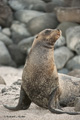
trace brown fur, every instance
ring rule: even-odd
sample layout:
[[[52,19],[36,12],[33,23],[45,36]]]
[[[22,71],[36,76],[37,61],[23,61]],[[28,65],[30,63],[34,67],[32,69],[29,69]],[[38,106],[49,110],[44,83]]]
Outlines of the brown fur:
[[[51,93],[56,87],[57,86],[59,85],[59,82],[57,70],[54,62],[53,54],[54,50],[53,51],[54,47],[54,44],[56,41],[60,36],[60,30],[55,30],[49,29],[51,30],[45,30],[38,34],[35,39],[34,41],[30,52],[26,63],[23,71],[22,82],[22,86],[31,100],[32,101],[38,105],[44,107],[48,108],[48,103],[49,97]],[[60,91],[59,89],[57,93],[56,91],[56,95],[57,97],[60,96]]]

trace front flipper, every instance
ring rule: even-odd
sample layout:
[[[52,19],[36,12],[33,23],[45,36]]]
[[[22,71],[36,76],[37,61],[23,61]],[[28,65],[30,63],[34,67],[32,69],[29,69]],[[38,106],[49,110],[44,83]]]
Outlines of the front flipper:
[[[31,101],[22,87],[21,86],[20,96],[18,105],[15,107],[9,107],[6,105],[4,105],[4,107],[10,110],[16,111],[19,110],[23,110],[28,109],[31,103]]]
[[[49,99],[48,108],[52,113],[61,114],[66,114],[64,113],[71,115],[79,115],[80,113],[80,112],[68,112],[64,111],[61,109],[59,109],[60,105],[59,107],[59,103],[58,99],[55,101],[56,92],[58,88],[57,86],[52,92]],[[52,104],[54,105],[52,108]],[[53,102],[54,103],[52,103],[52,102]]]

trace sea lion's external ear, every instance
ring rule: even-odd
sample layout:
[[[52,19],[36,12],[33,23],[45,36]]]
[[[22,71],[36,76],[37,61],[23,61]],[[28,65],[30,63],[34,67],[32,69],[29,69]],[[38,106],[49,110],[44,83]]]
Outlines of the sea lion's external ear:
[[[37,35],[36,33],[35,38],[38,38],[38,34]]]

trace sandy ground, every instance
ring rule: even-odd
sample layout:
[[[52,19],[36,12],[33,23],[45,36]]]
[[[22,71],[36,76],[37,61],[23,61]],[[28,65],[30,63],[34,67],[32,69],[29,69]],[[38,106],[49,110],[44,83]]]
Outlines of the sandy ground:
[[[13,68],[7,67],[1,67],[0,70],[0,75],[4,78],[6,83],[8,84],[6,85],[0,85],[0,120],[80,120],[80,115],[71,115],[63,114],[59,115],[57,114],[53,114],[48,110],[44,109],[40,107],[39,107],[33,103],[31,105],[29,109],[28,110],[12,111],[8,110],[2,106],[4,105],[2,104],[7,104],[9,106],[15,106],[17,104],[19,96],[20,88],[20,86],[18,85],[12,85],[10,88],[9,84],[10,85],[17,80],[21,78],[22,73],[22,69],[18,70]],[[64,108],[64,110],[69,111],[73,111],[73,108],[69,107],[65,107],[67,108]]]

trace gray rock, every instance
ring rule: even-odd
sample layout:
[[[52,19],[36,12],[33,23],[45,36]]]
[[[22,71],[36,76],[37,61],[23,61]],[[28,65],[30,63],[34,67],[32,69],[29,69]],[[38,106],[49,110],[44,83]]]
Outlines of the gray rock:
[[[57,19],[61,22],[69,21],[70,22],[75,22],[80,23],[80,8],[78,7],[56,7],[55,12],[56,10]]]
[[[65,5],[64,1],[60,0],[52,0],[52,1],[46,4],[45,6],[45,10],[48,12],[53,12],[55,9],[55,7],[64,6],[65,6]]]
[[[6,85],[5,81],[0,75],[0,84],[2,84]]]
[[[6,45],[9,45],[13,43],[11,39],[7,36],[4,34],[0,32],[0,41],[4,42]]]
[[[78,56],[76,56],[71,59],[67,62],[66,67],[71,70],[74,69],[80,69],[80,55]]]
[[[61,47],[57,49],[54,51],[54,53],[55,63],[57,67],[57,69],[62,69],[70,58],[71,58],[75,55],[66,47]]]
[[[74,110],[78,112],[79,111],[80,113],[80,97],[76,97],[75,104],[75,109]]]
[[[79,78],[80,78],[80,69],[75,69],[71,71],[68,73],[68,75],[73,76]]]
[[[5,45],[1,40],[0,43],[0,65],[11,65],[13,62],[9,53]]]
[[[12,33],[12,38],[15,43],[17,43],[24,38],[29,37],[31,36],[27,29],[26,25],[22,23],[18,22],[14,22],[11,27]]]
[[[66,6],[71,6],[71,4],[73,0],[61,0],[65,2]]]
[[[2,1],[0,1],[0,25],[3,27],[9,27],[10,26],[13,19],[13,14],[10,7],[7,5]]]
[[[70,71],[66,68],[64,68],[59,70],[58,69],[58,73],[61,73],[66,74]]]
[[[74,27],[67,29],[66,33],[66,37],[67,45],[70,49],[76,51],[77,54],[80,54],[80,26],[75,26],[77,27]]]
[[[26,0],[9,0],[9,2],[8,2],[10,6],[13,10],[20,10],[25,8],[28,7]]]
[[[15,62],[17,65],[18,66],[23,65],[25,62],[26,55],[21,52],[23,51],[21,51],[19,46],[14,44],[10,45],[9,44],[8,48],[12,58]]]
[[[43,15],[44,13],[36,11],[30,10],[20,10],[16,12],[15,15],[16,19],[24,23],[28,23],[28,21],[29,21],[33,18],[37,16]]]
[[[53,1],[51,0],[42,0],[47,3]]]
[[[58,24],[58,22],[55,15],[53,14],[49,14],[45,13],[44,15],[36,17],[32,19],[28,22],[28,29],[31,34],[34,35],[47,28],[56,28]]]
[[[20,47],[21,51],[23,51],[23,53],[26,53],[27,51],[31,46],[34,39],[34,35],[33,37],[31,37],[24,39],[20,42],[19,42],[18,46]]]
[[[44,4],[44,2],[40,0],[9,0],[9,2],[8,2],[11,8],[14,10],[28,9],[33,7],[38,4],[38,5],[43,6]]]
[[[41,2],[42,3],[32,4],[28,7],[29,10],[33,10],[45,12],[46,11],[45,8],[45,4]]]
[[[3,30],[2,28],[2,33],[10,37],[11,36],[11,32],[9,28],[4,28]]]
[[[66,41],[64,37],[62,35],[56,42],[54,46],[56,48],[63,46],[66,44]]]
[[[71,7],[80,7],[80,0],[73,0],[71,4]]]
[[[65,38],[66,35],[66,31],[68,28],[78,26],[79,24],[72,22],[63,22],[61,23],[56,27],[62,31],[62,34]]]
[[[6,5],[8,2],[8,0],[3,0],[3,1]]]

